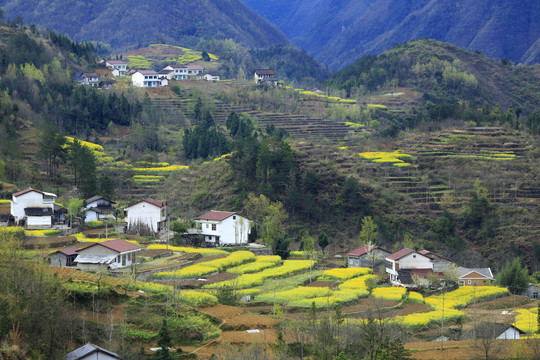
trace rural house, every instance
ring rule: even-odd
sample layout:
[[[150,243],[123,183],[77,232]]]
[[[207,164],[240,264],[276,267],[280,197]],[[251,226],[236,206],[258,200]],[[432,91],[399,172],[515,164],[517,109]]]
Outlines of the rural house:
[[[50,266],[67,267],[71,267],[76,266],[75,258],[77,257],[78,253],[77,254],[78,248],[69,248],[65,249],[58,250],[49,255]]]
[[[187,65],[187,69],[189,78],[195,78],[203,74],[204,68],[200,65]]]
[[[204,75],[203,74],[203,79],[207,81],[219,81],[220,79],[221,78],[217,75],[208,73]]]
[[[136,252],[137,252],[143,249],[136,245],[121,239],[117,239],[93,244],[77,251],[78,256],[74,260],[78,269],[89,271],[96,271],[108,269],[114,269],[129,266],[136,263]]]
[[[86,212],[85,222],[96,221],[109,220],[107,219],[115,220],[114,211],[116,210],[113,206],[114,202],[103,197],[99,196],[95,196],[86,200],[87,205],[85,206]]]
[[[453,262],[451,260],[447,258],[427,250],[420,250],[419,253],[428,257],[432,259],[433,263],[433,271],[436,272],[443,272],[447,270]]]
[[[166,228],[166,223],[168,218],[167,209],[167,201],[163,200],[157,200],[150,198],[146,199],[133,204],[125,208],[126,215],[125,220],[127,224],[128,230],[130,232],[144,233],[148,231],[152,233],[160,232],[161,230]]]
[[[216,211],[212,210],[199,217],[196,221],[200,227],[200,234],[204,235],[206,242],[218,245],[239,245],[248,243],[248,236],[251,230],[250,224],[250,220],[234,212]]]
[[[378,265],[384,263],[386,257],[392,253],[378,246],[373,246],[365,245],[347,253],[347,259],[348,267],[364,267],[373,268]]]
[[[267,79],[275,78],[275,75],[274,70],[268,69],[256,69],[254,73],[254,79],[257,84],[262,84],[266,78]]]
[[[45,192],[31,188],[28,188],[19,192],[12,194],[11,207],[11,214],[14,218],[17,224],[24,224],[28,227],[50,227],[54,224],[55,210],[55,202],[56,194]]]
[[[386,271],[390,276],[391,283],[395,286],[413,287],[412,280],[412,275],[415,274],[421,277],[426,277],[429,273],[433,272],[433,260],[429,257],[409,248],[404,248],[386,257],[388,264]]]
[[[528,283],[528,285],[524,292],[523,291],[522,296],[526,296],[530,298],[531,299],[539,299],[540,289],[540,284]]]
[[[121,60],[108,60],[106,63],[107,68],[112,72],[115,77],[121,76],[125,76],[127,72],[127,63]]]
[[[162,84],[162,80],[159,78],[159,74],[153,70],[140,70],[135,72],[132,76],[132,80],[133,86],[140,87],[158,87],[166,85]]]
[[[458,273],[458,282],[459,286],[479,286],[488,285],[494,278],[492,272],[490,268],[470,268],[458,267],[457,271]]]
[[[99,81],[99,75],[96,73],[82,73],[77,80],[78,84],[89,86],[98,87]]]
[[[173,79],[177,80],[181,80],[189,78],[188,77],[188,67],[185,65],[178,65],[175,64],[167,66],[161,71],[173,71]]]
[[[115,353],[93,344],[88,343],[70,352],[65,356],[65,360],[123,360],[120,356]]]

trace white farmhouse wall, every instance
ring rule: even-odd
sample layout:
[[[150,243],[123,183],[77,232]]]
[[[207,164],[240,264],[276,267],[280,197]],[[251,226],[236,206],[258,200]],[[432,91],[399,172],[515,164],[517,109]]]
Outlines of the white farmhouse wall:
[[[422,255],[415,253],[411,253],[399,259],[399,269],[433,269],[433,265],[432,260]]]
[[[52,225],[52,217],[50,216],[28,216],[27,219],[26,225],[29,227],[35,226],[44,227],[44,226],[51,227]]]
[[[144,87],[144,75],[138,72],[136,72],[136,73],[132,75],[132,80],[133,86],[140,87]]]
[[[90,211],[92,210],[88,211],[87,210],[85,217],[85,223],[92,221],[98,221],[98,214],[94,211]]]
[[[507,330],[497,337],[497,339],[520,339],[520,335],[519,331],[512,327],[509,327]]]
[[[43,195],[34,191],[32,191],[16,197],[12,196],[11,205],[11,214],[15,217],[15,221],[17,222],[22,219],[26,216],[24,210],[25,208],[48,207],[54,210],[54,198],[48,199],[44,199]]]
[[[201,232],[205,237],[205,241],[210,242],[215,242],[215,236],[219,237],[219,241],[221,245],[233,245],[248,244],[248,236],[250,232],[250,221],[242,216],[236,215],[232,215],[222,221],[201,220]],[[212,230],[212,225],[216,225],[216,230]]]
[[[128,208],[127,209],[127,215],[125,220],[128,224],[128,227],[135,227],[139,225],[146,224],[152,231],[157,232],[158,230],[158,223],[166,220],[166,214],[162,217],[161,211],[162,209],[146,202],[141,202]]]

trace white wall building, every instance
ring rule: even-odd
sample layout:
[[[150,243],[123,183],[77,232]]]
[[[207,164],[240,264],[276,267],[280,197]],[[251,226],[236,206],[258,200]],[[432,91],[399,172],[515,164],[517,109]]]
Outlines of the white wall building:
[[[200,233],[205,236],[205,241],[211,243],[218,245],[239,245],[248,243],[248,236],[251,230],[251,221],[248,219],[233,212],[215,211],[213,210],[199,217],[196,222],[200,224]]]
[[[125,76],[127,72],[127,63],[121,60],[110,60],[106,62],[106,66],[110,69],[115,77],[118,76]]]
[[[79,77],[78,82],[79,84],[89,86],[98,87],[99,81],[99,75],[96,73],[84,73]]]
[[[108,269],[113,269],[130,266],[136,262],[136,252],[137,252],[143,249],[136,245],[121,239],[115,239],[91,245],[77,251],[77,256],[75,259],[76,265],[78,269],[89,271],[96,271]]]
[[[157,72],[153,70],[139,70],[132,75],[132,80],[133,86],[140,87],[157,87],[162,86],[161,81]]]
[[[95,196],[86,200],[87,205],[85,206],[86,212],[85,222],[96,221],[111,220],[115,220],[114,212],[115,210],[113,206],[114,202],[110,200],[104,198],[100,196]]]
[[[54,207],[56,194],[45,192],[31,188],[28,188],[19,192],[12,194],[11,207],[11,214],[14,218],[16,223],[22,221],[26,221],[26,226],[52,227],[53,223]]]
[[[398,270],[403,269],[412,270],[416,269],[429,270],[433,271],[433,260],[427,256],[423,255],[416,251],[408,248],[404,248],[386,257],[389,267],[387,267],[386,271],[390,276],[390,281],[395,285],[400,285],[398,278]]]
[[[220,79],[220,77],[218,75],[206,74],[202,76],[204,77],[203,78],[207,81],[219,81]]]
[[[163,200],[156,200],[148,197],[147,199],[140,201],[125,208],[126,215],[125,220],[127,223],[128,229],[132,230],[136,230],[144,227],[153,232],[158,232],[165,228],[168,217],[167,210],[167,201]]]
[[[188,77],[188,67],[185,65],[169,65],[162,70],[165,71],[173,71],[173,78],[177,80],[181,80],[189,78]]]

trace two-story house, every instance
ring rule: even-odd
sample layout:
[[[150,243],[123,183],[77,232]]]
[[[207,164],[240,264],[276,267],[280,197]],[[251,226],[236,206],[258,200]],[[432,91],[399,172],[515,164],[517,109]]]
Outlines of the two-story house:
[[[264,83],[265,79],[271,79],[275,78],[275,74],[274,70],[268,69],[256,69],[254,73],[254,77],[255,83],[260,84]]]
[[[453,261],[449,259],[440,255],[427,250],[420,250],[419,253],[428,257],[432,259],[433,265],[433,272],[444,272],[449,268]]]
[[[189,64],[191,65],[187,65],[188,75],[191,79],[196,78],[200,76],[202,76],[204,69],[201,65],[193,65]]]
[[[99,75],[96,73],[82,73],[77,80],[78,83],[82,85],[90,86],[94,87],[98,87],[99,83]]]
[[[93,244],[77,251],[77,256],[74,260],[78,269],[90,271],[96,271],[108,269],[114,269],[129,266],[136,263],[136,253],[142,250],[142,248],[136,245],[121,239],[117,239]]]
[[[166,228],[166,223],[168,219],[167,206],[167,201],[163,200],[157,200],[150,198],[146,199],[130,205],[124,209],[126,213],[125,221],[127,222],[128,231],[133,232],[149,231],[155,233],[160,232],[161,230]]]
[[[200,232],[204,237],[206,242],[218,245],[239,245],[248,243],[248,237],[251,231],[251,221],[248,219],[234,212],[218,211],[212,210],[199,217],[196,221],[200,226]]]
[[[410,281],[412,273],[421,276],[426,276],[428,273],[433,272],[433,260],[429,257],[409,248],[404,248],[386,257],[386,261],[388,262],[388,266],[386,270],[390,277],[390,282],[395,286],[413,287]]]
[[[101,196],[95,196],[86,200],[87,205],[85,206],[86,212],[85,222],[96,221],[109,220],[107,219],[114,220],[115,218],[114,213],[115,209],[113,206],[114,202],[105,198]]]
[[[14,218],[16,224],[24,224],[29,227],[51,227],[53,224],[56,194],[45,192],[31,188],[26,189],[12,194],[11,207],[11,214]]]
[[[120,76],[125,76],[127,72],[127,63],[121,60],[109,60],[105,62],[108,69],[109,68],[115,77]]]
[[[365,245],[347,253],[347,257],[348,267],[364,267],[373,268],[381,264],[385,264],[385,258],[392,253],[378,246],[373,246]]]
[[[162,86],[162,82],[157,72],[153,70],[139,70],[132,75],[132,80],[133,86],[140,87],[158,87]]]
[[[165,71],[172,71],[173,73],[172,77],[176,80],[180,80],[187,79],[188,77],[188,69],[187,65],[178,65],[175,64],[167,66],[162,70]]]

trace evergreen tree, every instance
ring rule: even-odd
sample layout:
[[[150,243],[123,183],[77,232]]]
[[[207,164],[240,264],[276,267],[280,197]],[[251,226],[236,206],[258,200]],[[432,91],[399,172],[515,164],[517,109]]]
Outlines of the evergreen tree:
[[[169,352],[169,348],[170,348],[172,344],[172,340],[169,331],[166,319],[163,319],[162,325],[158,333],[157,338],[157,345],[161,348],[156,351],[155,359],[160,360],[171,360],[171,356]]]
[[[508,287],[511,293],[516,294],[521,294],[527,287],[529,280],[528,270],[526,266],[522,266],[520,257],[516,257],[511,262],[508,260],[505,265],[500,271],[496,278],[497,283],[502,286]]]

